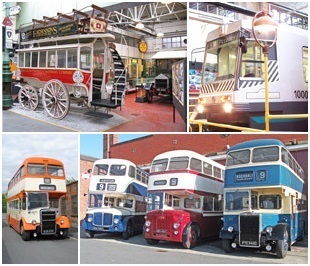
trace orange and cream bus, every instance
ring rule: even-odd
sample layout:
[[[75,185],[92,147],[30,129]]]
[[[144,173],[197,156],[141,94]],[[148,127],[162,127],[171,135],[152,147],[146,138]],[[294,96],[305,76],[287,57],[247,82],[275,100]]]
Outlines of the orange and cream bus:
[[[52,235],[57,234],[59,238],[66,238],[70,227],[69,219],[65,216],[61,215],[61,202],[65,201],[66,193],[66,178],[63,164],[60,160],[44,157],[31,157],[24,160],[20,167],[8,184],[7,197],[7,218],[9,226],[14,228],[21,236],[24,241],[30,240],[31,236],[36,237],[39,235]]]

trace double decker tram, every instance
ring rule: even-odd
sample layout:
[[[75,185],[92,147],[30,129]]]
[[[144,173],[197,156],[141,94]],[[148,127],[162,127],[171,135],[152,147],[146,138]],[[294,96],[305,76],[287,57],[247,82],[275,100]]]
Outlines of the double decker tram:
[[[93,238],[95,234],[104,233],[121,233],[123,238],[127,239],[137,233],[141,233],[143,229],[144,219],[146,212],[146,199],[147,193],[148,173],[131,162],[123,159],[102,159],[96,161],[91,172],[88,195],[88,203],[86,217],[83,219],[82,226],[88,238]]]
[[[21,80],[18,98],[20,105],[27,110],[35,110],[40,103],[49,117],[56,119],[62,119],[68,114],[71,101],[80,106],[99,108],[105,108],[106,114],[110,110],[124,105],[126,74],[125,67],[113,43],[115,36],[106,31],[107,21],[102,15],[106,10],[92,4],[93,13],[89,14],[76,10],[70,15],[58,13],[57,17],[47,18],[43,21],[34,20],[34,26],[30,29],[21,29],[21,38],[20,47],[17,51],[18,57],[18,66]],[[95,14],[95,10],[101,11],[100,16]],[[41,23],[39,27],[35,22]]]
[[[261,48],[254,39],[251,20],[242,20],[223,25],[208,34],[205,47],[201,81],[201,87],[197,105],[195,110],[191,115],[191,120],[200,119],[205,119],[209,122],[260,129],[264,129],[265,91],[264,55]],[[296,27],[280,25],[277,31],[277,43],[271,47],[268,56],[269,97],[270,115],[308,114],[308,31]],[[271,130],[287,130],[287,122],[297,131],[307,131],[308,126],[307,119],[285,118],[287,119],[270,119]],[[273,41],[274,36],[259,35]]]
[[[227,252],[232,252],[238,247],[249,247],[274,252],[280,258],[285,257],[292,244],[299,239],[304,237],[306,225],[306,197],[303,193],[304,179],[304,171],[283,143],[275,139],[262,139],[249,141],[235,145],[228,151],[226,164],[224,194],[224,225],[220,233],[220,238],[222,238],[223,249]]]
[[[218,238],[219,232],[221,227],[222,207],[223,200],[224,166],[195,152],[187,150],[176,150],[163,153],[155,157],[152,163],[148,188],[147,213],[144,228],[144,236],[148,244],[152,245],[157,244],[160,240],[178,242],[182,243],[183,247],[189,249],[194,247],[197,243],[198,239],[209,238]]]
[[[24,160],[21,166],[8,184],[7,197],[7,219],[9,226],[15,229],[25,241],[30,240],[31,236],[36,237],[39,235],[52,235],[57,234],[59,238],[63,239],[67,237],[70,226],[69,220],[66,216],[62,215],[62,205],[65,205],[66,189],[66,181],[63,163],[56,159],[44,157],[31,157]]]

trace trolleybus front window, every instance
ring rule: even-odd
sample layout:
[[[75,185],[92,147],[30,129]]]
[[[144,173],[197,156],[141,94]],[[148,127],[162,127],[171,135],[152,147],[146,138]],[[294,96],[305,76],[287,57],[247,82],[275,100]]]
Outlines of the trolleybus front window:
[[[263,64],[264,62],[262,50],[255,41],[247,41],[247,52],[242,54],[242,58],[240,70],[240,77],[249,77],[254,78],[252,77],[263,79],[264,77],[263,68]]]
[[[204,66],[203,83],[207,83],[219,80],[224,80],[233,78],[235,73],[236,62],[238,49],[239,41],[233,41],[219,45],[220,41],[216,40],[217,41],[212,41],[207,43],[207,51]]]
[[[31,210],[37,208],[41,208],[48,207],[48,193],[44,192],[29,192],[28,195],[28,210]]]
[[[245,211],[249,210],[250,194],[250,192],[248,191],[236,191],[234,192],[226,192],[225,195],[225,211],[241,211],[239,210]]]

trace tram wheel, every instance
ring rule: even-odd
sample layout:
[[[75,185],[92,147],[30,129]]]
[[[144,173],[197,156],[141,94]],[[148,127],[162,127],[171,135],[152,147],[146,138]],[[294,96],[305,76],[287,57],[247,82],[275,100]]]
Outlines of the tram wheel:
[[[189,249],[190,249],[196,246],[198,239],[198,231],[196,227],[197,226],[189,225],[186,229],[187,232],[186,235],[183,236],[183,239],[182,244],[184,248]]]
[[[289,235],[287,230],[285,230],[284,237],[284,239],[282,240],[278,240],[276,243],[276,253],[278,258],[284,258],[286,255],[289,248]]]
[[[30,232],[24,230],[23,225],[21,225],[20,229],[20,233],[23,240],[26,241],[30,240]]]
[[[53,80],[50,80],[44,85],[42,93],[42,97],[44,109],[45,109],[49,116],[56,119],[63,119],[67,114],[69,110],[70,105],[70,101],[69,94],[66,88],[61,81],[55,79],[51,79]]]
[[[37,107],[39,103],[39,98],[38,93],[36,89],[29,85],[25,85],[19,90],[18,97],[19,102],[22,107],[27,110],[35,110]]]

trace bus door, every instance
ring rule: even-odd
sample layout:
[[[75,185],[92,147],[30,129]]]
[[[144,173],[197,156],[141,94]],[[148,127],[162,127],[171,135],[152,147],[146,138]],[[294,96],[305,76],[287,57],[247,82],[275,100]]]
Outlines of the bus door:
[[[291,212],[290,219],[291,219],[290,223],[291,241],[292,241],[296,240],[297,236],[297,230],[296,226],[298,225],[298,221],[295,220],[298,219],[297,210],[296,201],[295,196],[291,195]]]

